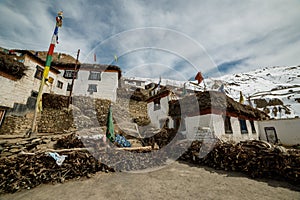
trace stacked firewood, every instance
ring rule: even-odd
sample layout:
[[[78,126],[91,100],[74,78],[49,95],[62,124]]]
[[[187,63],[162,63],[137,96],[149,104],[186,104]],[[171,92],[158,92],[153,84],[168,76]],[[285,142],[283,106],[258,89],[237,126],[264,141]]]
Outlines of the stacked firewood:
[[[63,108],[67,108],[69,103],[69,98],[70,97],[66,96],[55,94],[44,93],[42,96],[43,108],[47,108],[58,109],[58,110]]]
[[[58,166],[53,158],[46,153],[45,152],[32,155],[22,155],[6,158],[2,158],[0,161],[0,171],[2,172],[0,175],[0,192],[15,192],[21,189],[29,189],[34,187],[43,183],[58,182],[64,182],[65,180],[82,177],[91,177],[91,175],[98,171],[112,171],[114,170],[101,163],[91,155],[86,152],[72,151],[74,152],[63,152],[67,157],[61,166]]]
[[[16,78],[17,79],[21,79],[27,73],[25,73],[28,68],[28,67],[21,62],[16,61],[19,59],[24,59],[20,57],[18,57],[15,55],[9,55],[2,52],[0,52],[0,72],[3,72],[8,74]]]
[[[144,136],[143,141],[143,143],[148,145],[153,146],[156,144],[161,148],[169,144],[173,139],[176,136],[177,132],[175,129],[170,129],[164,128],[162,129],[157,130],[153,129],[149,129],[145,130],[142,134]]]
[[[104,142],[103,138],[99,137],[87,137],[81,136],[74,134],[61,138],[57,142],[56,148],[85,148],[89,150],[92,154],[92,155],[117,171],[127,171],[144,169],[150,167],[154,167],[163,164],[166,159],[164,153],[151,152],[151,146],[149,150],[142,147],[129,152],[122,148],[118,148],[117,144],[113,144],[108,141]]]
[[[65,180],[83,177],[90,177],[95,173],[100,171],[105,172],[124,171],[141,170],[153,167],[164,165],[166,160],[164,153],[156,152],[151,152],[151,149],[137,148],[132,151],[127,151],[122,148],[117,148],[108,142],[105,146],[101,138],[79,138],[74,134],[72,134],[57,140],[56,149],[40,151],[31,153],[23,153],[8,157],[0,158],[0,171],[2,172],[0,175],[0,192],[15,192],[21,189],[29,189],[34,187],[43,183],[55,182],[64,182]],[[67,156],[60,167],[56,162],[48,153],[53,151],[65,156]]]
[[[245,141],[237,144],[218,141],[214,144],[214,147],[207,152],[203,149],[206,144],[200,141],[194,141],[188,150],[181,157],[181,159],[190,162],[197,164],[209,166],[217,169],[244,172],[252,177],[279,178],[288,180],[293,182],[300,183],[300,152],[289,150],[279,146],[272,145],[266,142],[253,140],[251,141]],[[204,157],[199,154],[206,153]]]
[[[72,134],[65,136],[57,140],[56,144],[56,148],[67,148],[65,149],[72,148],[83,148],[84,146],[84,145],[81,139],[78,138],[75,133],[72,133]]]
[[[208,109],[210,110],[215,109],[235,113],[246,116],[250,118],[264,119],[268,118],[267,114],[259,110],[255,109],[248,105],[244,105],[237,102],[223,93],[215,91],[207,91],[203,92],[196,92],[195,95],[190,95],[178,100],[173,100],[169,102],[169,116],[175,116],[188,115],[195,112],[200,113]]]

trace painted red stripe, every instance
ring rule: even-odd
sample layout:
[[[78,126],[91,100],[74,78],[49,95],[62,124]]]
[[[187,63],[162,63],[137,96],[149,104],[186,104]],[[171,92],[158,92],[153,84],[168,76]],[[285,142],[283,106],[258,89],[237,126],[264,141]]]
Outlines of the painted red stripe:
[[[52,56],[54,51],[55,44],[50,44],[48,52],[49,53],[47,54]]]

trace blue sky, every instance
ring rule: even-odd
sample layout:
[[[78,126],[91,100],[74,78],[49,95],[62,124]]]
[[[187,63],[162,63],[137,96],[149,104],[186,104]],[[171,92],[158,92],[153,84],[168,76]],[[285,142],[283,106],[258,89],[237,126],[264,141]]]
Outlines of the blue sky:
[[[64,11],[63,27],[59,31],[59,42],[54,51],[67,53],[75,57],[77,49],[81,49],[80,62],[93,62],[93,54],[97,55],[97,63],[106,64],[116,64],[120,66],[125,76],[158,77],[187,80],[201,70],[205,77],[231,73],[245,72],[259,67],[296,65],[300,65],[300,0],[283,0],[261,1],[257,0],[239,1],[220,1],[212,0],[208,1],[190,0],[156,0],[152,1],[140,0],[114,0],[110,1],[98,0],[25,0],[1,0],[0,5],[1,19],[0,46],[6,48],[29,49],[43,51],[47,51],[54,28],[56,12],[60,10]],[[114,55],[118,55],[118,62],[114,62]]]

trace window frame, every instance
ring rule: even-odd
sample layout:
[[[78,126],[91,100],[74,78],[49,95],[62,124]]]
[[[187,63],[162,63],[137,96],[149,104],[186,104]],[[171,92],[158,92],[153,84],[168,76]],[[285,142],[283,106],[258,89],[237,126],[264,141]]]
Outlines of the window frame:
[[[100,72],[90,71],[90,73],[88,79],[88,80],[92,80],[101,81],[102,77],[102,72]]]
[[[160,98],[158,99],[156,99],[153,101],[154,105],[154,111],[160,110],[161,108]]]
[[[275,127],[264,127],[266,137],[267,141],[268,142],[273,144],[277,144],[279,142],[277,134]]]
[[[97,88],[98,85],[96,84],[88,84],[88,87],[87,91],[91,93],[89,94],[93,94],[93,93],[98,91]]]
[[[0,107],[0,126],[1,128],[3,121],[4,123],[4,118],[6,114],[6,110],[5,109],[1,109]]]
[[[239,122],[241,134],[248,134],[249,133],[246,121],[247,120],[239,118],[239,120],[238,118]]]
[[[251,126],[251,130],[252,134],[257,134],[257,132],[255,127],[254,122],[255,121],[251,120],[249,121]]]
[[[35,78],[41,80],[42,80],[43,74],[44,69],[42,67],[38,65],[36,65],[36,71],[34,77]]]
[[[74,79],[77,79],[78,75],[78,71],[72,70],[65,70],[64,73],[63,77],[67,79],[73,79],[74,76]]]
[[[72,84],[70,83],[68,83],[67,87],[67,91],[71,91]]]
[[[223,116],[224,124],[224,128],[225,134],[233,134],[233,131],[230,118],[232,117],[228,116],[224,115],[226,116]]]
[[[60,89],[63,89],[63,82],[59,80],[57,80],[57,82],[56,87]]]

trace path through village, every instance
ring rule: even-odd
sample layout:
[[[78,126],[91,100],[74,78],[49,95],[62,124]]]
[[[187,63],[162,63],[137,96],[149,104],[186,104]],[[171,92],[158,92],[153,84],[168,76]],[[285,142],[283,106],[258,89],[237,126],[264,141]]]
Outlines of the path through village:
[[[250,199],[263,199],[267,200],[282,199],[293,200],[300,199],[300,186],[295,186],[286,182],[266,179],[254,180],[240,173],[234,172],[227,172],[206,167],[200,167],[185,163],[175,162],[160,169],[139,173],[98,173],[90,179],[73,180],[60,184],[50,185],[52,184],[43,185],[29,190],[25,190],[12,194],[1,195],[0,199],[5,200],[29,200],[33,199],[46,200],[58,199],[63,200],[72,199],[77,200],[126,199],[137,200],[144,199],[215,199],[241,199],[245,200]]]

